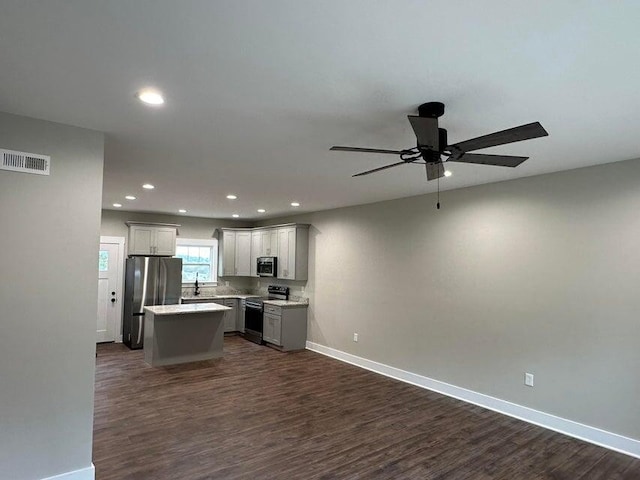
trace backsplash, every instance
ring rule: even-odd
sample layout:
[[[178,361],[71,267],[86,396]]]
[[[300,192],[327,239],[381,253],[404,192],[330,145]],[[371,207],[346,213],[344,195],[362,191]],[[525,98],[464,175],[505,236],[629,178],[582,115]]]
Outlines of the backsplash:
[[[233,286],[229,285],[203,286],[199,287],[199,296],[204,297],[219,295],[248,294],[260,296],[268,296],[268,286],[274,284],[280,284],[285,283],[272,280],[257,280],[251,285],[239,285]],[[287,284],[290,289],[289,299],[293,301],[304,302],[308,302],[308,298],[304,290],[304,285],[295,285]],[[182,297],[194,297],[195,286],[191,285],[182,287]]]
[[[278,281],[277,279],[265,280],[257,280],[257,285],[252,289],[251,293],[261,296],[268,296],[268,286],[274,284],[278,285],[281,284],[289,287],[290,291],[289,296],[289,300],[299,302],[308,302],[308,297],[305,292],[305,285],[298,282],[294,283],[285,281]]]
[[[231,286],[220,285],[216,286],[205,286],[199,287],[199,296],[206,297],[216,295],[221,295],[242,294],[249,293],[246,288],[238,288]],[[194,297],[195,286],[182,286],[182,297]]]

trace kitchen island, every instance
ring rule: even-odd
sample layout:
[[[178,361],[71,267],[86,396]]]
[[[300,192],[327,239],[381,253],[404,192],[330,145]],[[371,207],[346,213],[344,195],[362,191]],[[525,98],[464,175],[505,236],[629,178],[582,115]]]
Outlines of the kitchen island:
[[[223,356],[224,324],[223,326],[224,313],[231,308],[215,303],[202,303],[198,304],[185,304],[150,306],[145,308],[144,341],[144,358],[147,363],[153,366],[162,366],[217,358]]]

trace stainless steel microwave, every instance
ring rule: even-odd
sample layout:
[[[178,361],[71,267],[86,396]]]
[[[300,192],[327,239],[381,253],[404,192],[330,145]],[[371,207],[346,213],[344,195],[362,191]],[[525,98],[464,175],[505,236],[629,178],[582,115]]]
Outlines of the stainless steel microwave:
[[[277,277],[277,257],[257,257],[257,272],[258,276],[263,277]]]

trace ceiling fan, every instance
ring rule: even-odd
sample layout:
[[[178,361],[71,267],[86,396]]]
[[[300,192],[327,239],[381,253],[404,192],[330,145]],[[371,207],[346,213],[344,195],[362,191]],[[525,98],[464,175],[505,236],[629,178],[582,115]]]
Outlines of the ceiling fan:
[[[541,137],[549,135],[539,122],[530,123],[450,145],[447,142],[447,130],[438,127],[438,118],[444,114],[444,104],[440,102],[429,102],[421,105],[418,110],[420,114],[407,116],[417,138],[417,147],[403,150],[391,150],[338,146],[334,146],[329,150],[340,151],[393,154],[398,155],[402,161],[355,174],[354,177],[366,175],[401,165],[413,163],[425,164],[427,179],[432,181],[445,175],[444,162],[457,162],[512,167],[516,167],[529,158],[520,156],[468,153],[474,151],[491,147]],[[444,161],[443,156],[447,157]]]

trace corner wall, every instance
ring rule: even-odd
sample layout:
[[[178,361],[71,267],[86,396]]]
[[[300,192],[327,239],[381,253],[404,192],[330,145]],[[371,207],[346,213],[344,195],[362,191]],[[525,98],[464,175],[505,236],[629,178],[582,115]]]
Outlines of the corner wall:
[[[103,133],[8,114],[0,113],[0,147],[50,155],[52,164],[50,177],[0,170],[0,213],[2,233],[0,237],[0,365],[0,479],[33,480],[73,471],[84,471],[84,476],[75,478],[94,478],[91,464],[97,292],[96,264],[98,253],[103,164]]]
[[[434,194],[291,217],[275,220],[311,223],[308,294],[310,298],[308,340],[317,344],[640,441],[640,374],[640,320],[640,159],[451,191],[441,194],[442,210],[436,210]],[[523,385],[525,371],[535,374],[534,388]],[[359,333],[359,343],[352,342],[354,331]]]

